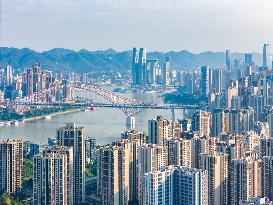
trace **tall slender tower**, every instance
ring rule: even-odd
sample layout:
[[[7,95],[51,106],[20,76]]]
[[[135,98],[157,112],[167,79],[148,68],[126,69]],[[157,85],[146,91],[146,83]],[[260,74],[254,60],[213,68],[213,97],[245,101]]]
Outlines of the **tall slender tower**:
[[[217,92],[221,93],[223,89],[223,72],[222,68],[219,68],[217,71],[217,83],[216,88]]]
[[[146,49],[144,48],[140,48],[139,53],[138,71],[139,73],[139,85],[145,85],[146,83]]]
[[[5,86],[9,86],[12,85],[13,77],[13,70],[11,66],[9,65],[8,64],[5,70]]]
[[[268,58],[269,44],[264,44],[263,47],[263,66],[264,68],[268,68],[268,61],[269,59]]]
[[[229,72],[230,70],[231,72],[231,63],[230,50],[226,50],[226,66]]]
[[[82,127],[77,127],[76,128],[75,123],[67,123],[65,127],[62,127],[57,130],[57,144],[61,146],[64,146],[73,147],[73,161],[74,165],[73,176],[73,180],[74,190],[73,188],[74,196],[74,204],[84,203],[85,201],[85,139],[84,128]]]
[[[138,57],[138,53],[136,48],[134,46],[132,56],[132,72],[131,70],[132,74],[132,85],[136,85],[137,84],[138,74],[137,69]]]
[[[166,57],[166,60],[164,64],[163,71],[163,86],[167,87],[170,83],[170,58],[168,57]]]
[[[33,82],[34,82],[33,80],[34,76],[32,68],[28,68],[30,69],[27,69],[27,95],[28,97],[32,96],[34,91],[33,86]]]
[[[6,140],[8,141],[4,141],[0,142],[0,190],[4,190],[8,193],[14,193],[20,191],[22,187],[22,182],[23,160],[23,142],[20,140]]]
[[[201,95],[204,97],[208,95],[209,91],[209,66],[202,66],[201,69]]]

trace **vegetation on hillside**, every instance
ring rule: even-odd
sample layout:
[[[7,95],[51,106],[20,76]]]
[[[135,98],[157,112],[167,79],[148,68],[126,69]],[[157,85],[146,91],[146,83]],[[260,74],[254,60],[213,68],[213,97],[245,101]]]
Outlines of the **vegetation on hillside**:
[[[25,114],[19,114],[10,110],[6,108],[1,111],[0,112],[0,121],[19,120],[23,120],[21,119],[35,117],[47,115],[59,112],[61,112],[75,109],[78,107],[48,107],[46,108],[42,108],[36,109],[38,108],[32,108],[24,113]]]

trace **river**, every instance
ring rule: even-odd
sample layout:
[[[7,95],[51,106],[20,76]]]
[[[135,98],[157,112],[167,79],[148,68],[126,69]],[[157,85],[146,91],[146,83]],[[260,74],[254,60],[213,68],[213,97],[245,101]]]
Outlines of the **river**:
[[[0,127],[0,140],[10,138],[28,140],[39,144],[43,144],[47,143],[47,138],[55,136],[57,128],[64,126],[68,122],[75,122],[77,126],[81,126],[85,128],[85,137],[91,136],[97,139],[97,144],[102,145],[110,143],[114,140],[120,139],[120,133],[126,130],[125,122],[126,116],[122,111],[117,108],[98,108],[97,110],[93,111],[70,113],[56,116],[49,119],[38,120],[29,122],[15,126],[8,126]],[[151,119],[156,118],[157,115],[161,115],[171,120],[171,111],[163,110],[145,110],[140,112],[136,116],[136,130],[141,131],[145,131],[147,134],[148,120]],[[126,93],[120,95],[125,95],[131,98],[148,103],[163,103],[162,98],[159,93],[134,93],[128,90]],[[98,97],[86,91],[77,91],[76,95],[83,97],[93,98],[98,101]],[[182,118],[182,112],[178,110],[174,112],[176,118]],[[112,91],[115,87],[108,86],[104,88]]]

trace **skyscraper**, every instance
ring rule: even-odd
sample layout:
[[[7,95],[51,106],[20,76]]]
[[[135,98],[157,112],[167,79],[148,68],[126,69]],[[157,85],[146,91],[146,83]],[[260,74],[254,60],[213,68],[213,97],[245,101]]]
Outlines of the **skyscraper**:
[[[200,136],[210,136],[211,128],[211,113],[206,111],[198,110],[193,116],[192,123],[192,127],[193,131],[199,132]]]
[[[168,138],[172,138],[173,130],[172,122],[166,119],[162,119],[164,118],[161,116],[157,116],[157,119],[153,119],[148,121],[148,138],[147,142],[149,143],[161,145],[165,145]]]
[[[153,144],[145,144],[139,147],[138,148],[138,172],[139,178],[138,182],[139,184],[138,186],[139,190],[138,197],[141,198],[141,193],[143,185],[143,177],[145,173],[149,172],[153,172],[158,170],[162,167],[166,165],[166,158],[164,154],[164,147],[162,146],[157,145]]]
[[[86,163],[90,163],[94,162],[96,158],[95,154],[96,148],[96,139],[92,137],[89,137],[85,139],[85,157]]]
[[[207,154],[201,155],[201,167],[203,170],[207,170],[208,174],[208,200],[210,205],[228,205],[228,155],[226,154],[218,153],[214,153],[212,154]]]
[[[269,44],[264,44],[263,47],[263,68],[268,68],[269,66],[268,62],[269,63],[270,63],[268,58]]]
[[[178,166],[168,166],[157,171],[151,172],[146,173],[144,176],[142,200],[142,204],[149,205],[163,204],[166,205],[183,205],[187,204],[196,205],[208,205],[208,178],[207,171],[197,169]]]
[[[250,53],[246,54],[245,55],[245,64],[248,68],[248,66],[252,66],[253,61],[252,56],[252,54]]]
[[[272,201],[273,199],[273,157],[270,157],[266,156],[262,158],[262,192],[262,196],[267,197]]]
[[[124,139],[130,140],[129,141],[131,145],[130,154],[130,180],[129,188],[130,186],[130,192],[129,199],[130,197],[130,202],[135,203],[138,201],[139,187],[139,183],[140,177],[138,173],[139,173],[139,161],[138,148],[145,144],[146,142],[146,134],[143,132],[138,132],[134,130],[130,130],[132,131],[128,131],[121,133],[121,137],[124,141]]]
[[[174,195],[173,204],[180,205],[188,204],[199,205],[209,205],[208,200],[208,172],[205,170],[183,167],[178,167],[174,170],[173,193]]]
[[[221,93],[223,89],[223,72],[222,68],[220,68],[217,70],[217,74],[216,83],[217,81],[216,87],[216,91],[219,93]]]
[[[201,69],[201,94],[204,98],[205,97],[208,95],[209,91],[209,66],[202,66]]]
[[[235,160],[234,159],[230,165],[231,166],[230,171],[230,176],[229,180],[230,186],[230,190],[229,204],[239,205],[241,201],[244,201],[251,197],[256,197],[261,196],[261,160],[245,159],[246,158],[243,159]]]
[[[139,73],[139,85],[145,85],[146,83],[146,49],[144,48],[140,48],[139,53],[138,71]]]
[[[129,177],[130,169],[129,171],[130,159],[130,144],[127,140],[123,140],[120,145],[105,146],[100,148],[97,152],[97,191],[99,196],[101,200],[101,205],[117,205],[115,204],[124,205],[128,204],[130,194]]]
[[[226,50],[226,66],[229,72],[230,70],[231,72],[231,61],[230,50]]]
[[[0,190],[4,190],[8,193],[14,193],[20,191],[21,191],[22,186],[23,158],[23,142],[20,140],[8,140],[0,142]]]
[[[132,75],[132,85],[137,85],[138,83],[138,73],[136,69],[136,68],[138,61],[138,53],[136,48],[134,46],[132,56],[132,71],[131,69]]]
[[[168,205],[177,204],[173,202],[173,196],[174,182],[175,184],[173,177],[174,168],[173,167],[169,167],[167,168],[162,168],[161,170],[152,172],[145,173],[143,179],[143,188],[141,200],[143,205],[150,205],[161,204]]]
[[[12,85],[13,79],[13,70],[11,66],[9,65],[7,65],[5,69],[5,86],[9,86]]]
[[[177,165],[185,167],[192,167],[194,166],[194,162],[192,157],[194,156],[193,151],[195,150],[192,150],[193,147],[191,139],[182,139],[180,138],[174,139],[175,138],[168,140],[167,145],[168,143],[168,154],[169,152],[168,159],[168,164],[171,165]]]
[[[27,93],[26,93],[28,97],[32,96],[34,92],[33,84],[34,80],[33,82],[34,79],[33,78],[34,76],[32,68],[28,68],[27,71],[27,75],[26,73],[27,77]]]
[[[35,64],[37,65],[33,66],[33,91],[36,92],[40,91],[41,89],[41,69],[40,64]]]
[[[77,127],[76,128],[75,123],[67,123],[65,127],[62,127],[57,130],[57,144],[61,146],[64,146],[73,147],[73,161],[74,165],[73,176],[73,180],[74,190],[73,188],[74,196],[74,203],[81,203],[85,202],[85,137],[84,128],[82,127]]]
[[[144,48],[140,48],[138,53],[136,48],[133,48],[132,61],[132,85],[135,86],[142,86],[146,84],[147,82],[147,76],[146,53],[146,49]]]
[[[168,57],[166,57],[166,60],[163,67],[163,75],[162,73],[163,79],[163,86],[165,86],[165,87],[169,85],[170,83],[170,58]]]
[[[147,82],[148,84],[155,85],[157,82],[157,72],[159,67],[158,62],[158,60],[147,60],[147,74],[146,72],[147,78],[146,76]]]
[[[35,156],[33,160],[34,164],[33,177],[33,204],[41,205],[46,204],[55,205],[59,204],[63,204],[72,205],[74,197],[73,192],[73,147],[54,146],[56,147],[45,147],[42,153]]]

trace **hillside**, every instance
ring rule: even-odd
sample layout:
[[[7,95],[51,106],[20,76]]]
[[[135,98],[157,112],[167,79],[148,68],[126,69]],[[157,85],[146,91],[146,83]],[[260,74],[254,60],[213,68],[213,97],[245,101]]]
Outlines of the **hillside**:
[[[110,49],[103,51],[93,51],[83,50],[77,51],[60,48],[55,48],[48,51],[39,52],[26,48],[20,49],[16,48],[0,47],[0,68],[4,67],[8,64],[15,68],[26,68],[31,66],[37,62],[40,62],[43,67],[52,70],[68,70],[78,72],[103,71],[124,71],[131,68],[131,51],[118,52],[112,49]],[[173,67],[179,70],[184,69],[189,69],[201,66],[202,65],[209,65],[213,67],[223,66],[225,62],[225,52],[204,52],[197,54],[189,52],[185,50],[180,51],[160,52],[147,52],[147,59],[158,59],[161,67],[167,55],[170,57]],[[256,63],[261,63],[261,55],[254,52],[253,57]],[[232,53],[233,58],[244,58],[244,54],[240,53]]]

